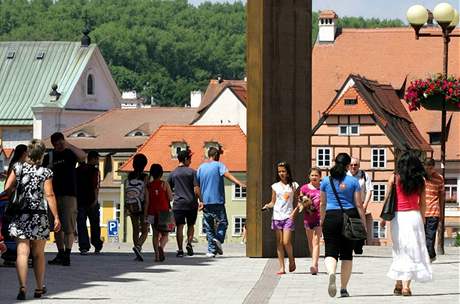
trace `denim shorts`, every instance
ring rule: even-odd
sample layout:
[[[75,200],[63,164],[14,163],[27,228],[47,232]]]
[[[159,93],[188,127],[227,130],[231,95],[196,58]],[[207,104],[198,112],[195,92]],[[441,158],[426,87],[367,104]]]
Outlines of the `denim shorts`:
[[[294,231],[294,227],[295,227],[294,221],[290,218],[286,218],[288,219],[281,220],[277,220],[273,219],[272,222],[271,226],[272,230],[287,230]]]

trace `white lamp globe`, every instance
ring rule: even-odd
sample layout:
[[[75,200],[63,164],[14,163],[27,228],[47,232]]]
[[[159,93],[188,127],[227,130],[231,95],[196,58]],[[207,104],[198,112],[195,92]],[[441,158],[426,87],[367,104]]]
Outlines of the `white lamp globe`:
[[[419,25],[419,26],[423,25],[427,22],[428,18],[428,12],[426,8],[424,6],[420,5],[412,5],[407,11],[406,15],[408,22],[412,25]]]
[[[440,3],[434,8],[433,13],[434,19],[440,24],[444,23],[445,24],[450,24],[452,21],[454,17],[455,13],[454,9],[450,4],[446,3]]]
[[[451,24],[450,22],[449,27],[454,28],[459,24],[459,15],[458,11],[454,9],[454,19],[453,17]]]

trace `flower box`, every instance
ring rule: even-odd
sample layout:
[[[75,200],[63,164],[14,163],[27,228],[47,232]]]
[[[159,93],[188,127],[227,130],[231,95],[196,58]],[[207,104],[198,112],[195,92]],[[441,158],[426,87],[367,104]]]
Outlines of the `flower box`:
[[[446,101],[444,101],[444,96],[442,95],[433,95],[426,98],[424,98],[420,99],[420,102],[421,106],[427,110],[434,110],[441,111],[442,109],[442,103]],[[455,103],[451,101],[447,101],[446,104],[446,110],[449,111],[456,111],[454,112],[460,111],[460,103]]]

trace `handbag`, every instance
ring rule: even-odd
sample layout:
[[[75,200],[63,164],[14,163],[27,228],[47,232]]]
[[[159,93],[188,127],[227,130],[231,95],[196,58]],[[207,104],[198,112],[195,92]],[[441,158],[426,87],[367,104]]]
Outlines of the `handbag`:
[[[25,193],[24,188],[21,182],[22,176],[22,170],[23,168],[21,163],[19,166],[18,174],[16,176],[16,188],[10,200],[7,205],[5,210],[5,214],[10,217],[20,214],[22,209],[24,209],[24,199]]]
[[[392,185],[392,186],[386,198],[385,198],[384,202],[380,216],[383,220],[390,221],[394,218],[396,209],[396,187],[394,181]]]
[[[171,232],[174,230],[175,226],[174,216],[172,210],[167,210],[169,211],[160,211],[158,217],[158,221],[156,227],[158,231],[165,232]]]
[[[340,206],[342,213],[343,219],[342,230],[342,234],[346,239],[356,241],[363,240],[367,239],[367,234],[363,224],[360,218],[353,218],[347,215],[344,210],[336,189],[331,176],[329,176],[330,184],[336,198]]]

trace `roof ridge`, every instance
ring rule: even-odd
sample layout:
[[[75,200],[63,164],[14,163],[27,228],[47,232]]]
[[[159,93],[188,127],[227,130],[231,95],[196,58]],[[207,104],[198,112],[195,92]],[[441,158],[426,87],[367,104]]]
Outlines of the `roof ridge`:
[[[84,125],[91,123],[100,118],[110,113],[120,109],[121,108],[112,108],[88,120],[74,126],[63,130],[62,133],[66,133],[72,130],[73,129],[81,128]]]

